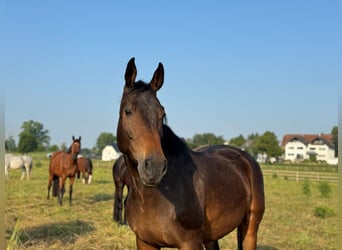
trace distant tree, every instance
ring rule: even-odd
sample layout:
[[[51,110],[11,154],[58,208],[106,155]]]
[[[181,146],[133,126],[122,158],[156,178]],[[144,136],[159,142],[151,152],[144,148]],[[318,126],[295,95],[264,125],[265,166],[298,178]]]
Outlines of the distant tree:
[[[246,142],[246,140],[243,135],[240,134],[238,137],[233,138],[229,140],[229,145],[230,145],[234,146],[239,147],[241,148]]]
[[[30,120],[23,122],[23,123],[21,127],[22,131],[19,134],[19,136],[18,151],[23,152],[42,151],[47,149],[49,145],[50,139],[49,134],[48,136],[49,131],[44,129],[44,126],[40,123],[36,121]],[[28,151],[22,151],[24,150],[30,150]]]
[[[333,143],[335,151],[335,157],[339,156],[338,155],[338,127],[336,126],[334,127],[333,127],[331,132],[333,139]]]
[[[27,132],[25,133],[21,133],[18,145],[18,150],[19,152],[24,153],[36,151],[37,147],[38,149],[38,144],[36,139],[33,134],[27,133]]]
[[[187,140],[188,145],[191,145],[192,148],[195,148],[200,146],[207,145],[223,144],[225,141],[222,136],[217,136],[212,133],[205,133],[201,134],[196,134],[194,135],[192,140]]]
[[[279,145],[279,141],[278,141],[276,136],[273,132],[267,131],[262,135],[261,135],[255,145],[256,153],[263,153],[265,152],[268,156],[269,157],[276,157],[281,155],[282,154],[282,150],[280,146]]]
[[[253,133],[249,135],[248,134],[247,139],[245,144],[246,146],[245,150],[250,154],[255,157],[256,157],[258,152],[257,145],[260,138],[259,134],[257,133],[255,134]]]
[[[49,151],[54,152],[59,150],[59,149],[58,145],[52,145],[51,147],[50,145]]]
[[[17,150],[15,141],[13,137],[14,136],[9,136],[11,137],[7,137],[9,138],[5,140],[5,151],[8,152],[13,152]]]
[[[101,153],[103,149],[106,145],[110,144],[116,141],[116,135],[115,137],[112,133],[104,132],[99,135],[99,136],[96,143],[96,153]]]

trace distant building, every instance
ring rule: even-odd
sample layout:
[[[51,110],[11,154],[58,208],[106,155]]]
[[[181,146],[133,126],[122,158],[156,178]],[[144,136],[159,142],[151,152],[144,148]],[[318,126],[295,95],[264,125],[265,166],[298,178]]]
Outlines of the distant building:
[[[333,142],[333,136],[330,134],[288,134],[283,137],[281,145],[285,152],[284,155],[284,160],[288,160],[293,162],[305,160],[309,159],[314,156],[317,161],[325,161],[329,164],[337,164],[338,160],[335,156],[335,152]]]
[[[119,158],[122,153],[120,151],[116,143],[112,143],[114,144],[106,145],[102,151],[102,161],[106,161],[115,160]]]

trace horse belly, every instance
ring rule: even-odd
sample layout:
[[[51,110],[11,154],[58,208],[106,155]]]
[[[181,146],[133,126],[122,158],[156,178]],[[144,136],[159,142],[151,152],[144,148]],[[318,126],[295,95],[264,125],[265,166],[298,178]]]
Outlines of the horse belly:
[[[206,226],[205,233],[205,237],[206,241],[216,240],[226,235],[232,231],[239,226],[245,216],[247,212],[248,208],[245,204],[236,204],[236,207],[226,207],[224,212],[221,208],[212,209],[211,211],[207,211],[208,222]]]
[[[248,185],[244,178],[239,175],[240,174],[231,173],[231,177],[224,181],[220,181],[221,185],[215,185],[206,193],[205,202],[206,230],[205,229],[206,240],[212,240],[219,239],[235,229],[241,222],[246,215],[250,211],[251,195]]]
[[[24,167],[24,163],[22,159],[20,158],[15,157],[13,158],[12,158],[11,162],[10,160],[9,168],[11,168],[15,169]]]

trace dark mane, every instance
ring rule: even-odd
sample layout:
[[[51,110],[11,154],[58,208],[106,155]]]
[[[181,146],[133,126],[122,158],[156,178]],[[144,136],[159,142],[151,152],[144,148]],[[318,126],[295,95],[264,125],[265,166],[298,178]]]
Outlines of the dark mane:
[[[163,149],[170,153],[172,153],[176,154],[182,152],[191,151],[184,140],[183,140],[179,137],[172,131],[170,127],[164,124],[163,127],[163,132],[162,145]]]

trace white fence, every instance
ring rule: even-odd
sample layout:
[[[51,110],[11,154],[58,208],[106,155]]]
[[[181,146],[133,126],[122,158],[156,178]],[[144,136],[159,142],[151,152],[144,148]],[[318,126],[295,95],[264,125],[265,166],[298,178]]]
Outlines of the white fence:
[[[263,169],[265,170],[262,170],[264,176],[272,176],[283,179],[299,181],[302,181],[306,179],[310,181],[322,181],[338,183],[338,173],[334,173],[314,172],[299,171],[283,170],[272,170],[266,169],[268,170]]]

